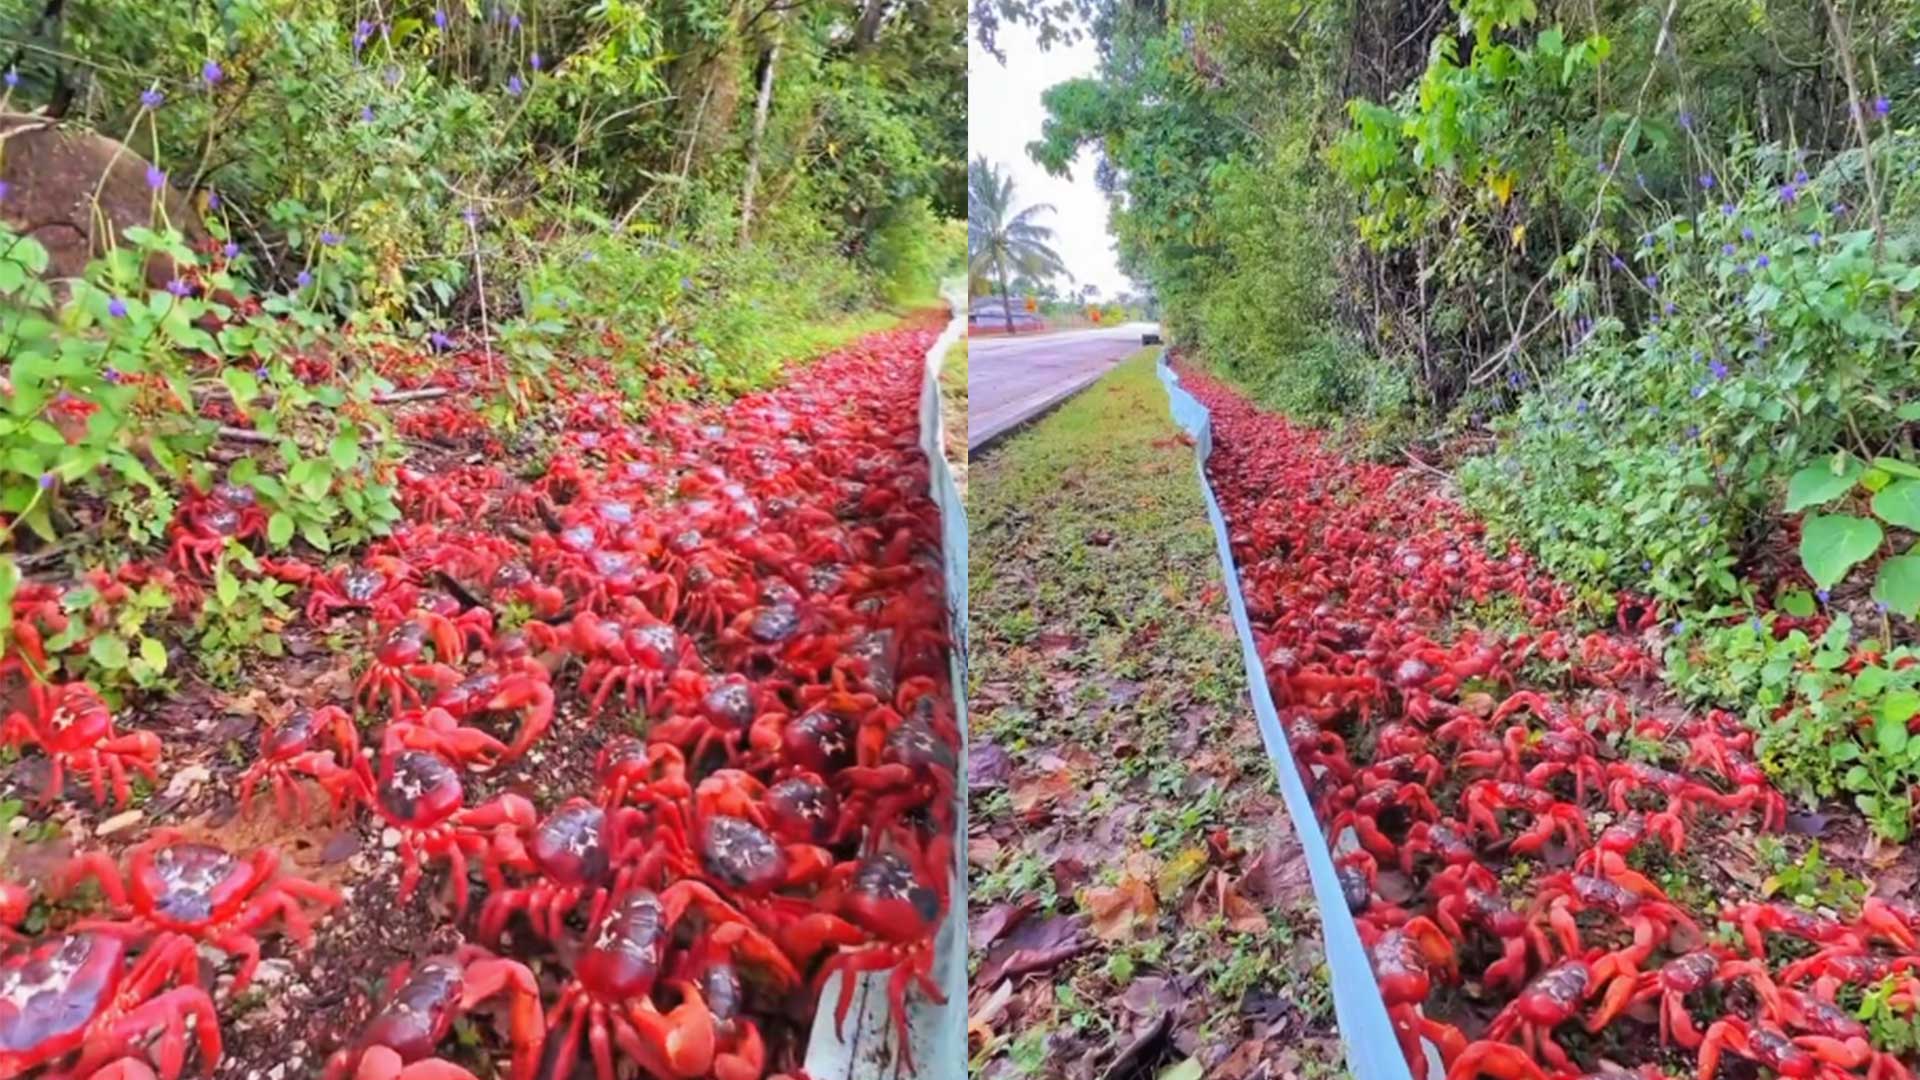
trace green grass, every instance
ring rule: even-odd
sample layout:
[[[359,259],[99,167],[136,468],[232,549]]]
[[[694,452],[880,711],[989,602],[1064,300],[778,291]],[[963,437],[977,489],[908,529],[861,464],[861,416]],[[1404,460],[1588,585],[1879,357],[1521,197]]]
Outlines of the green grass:
[[[1131,1023],[1117,999],[1138,976],[1198,975],[1194,1057],[1204,1060],[1243,1041],[1240,999],[1255,991],[1289,999],[1309,1026],[1292,1050],[1314,1068],[1337,1073],[1343,1055],[1335,1039],[1316,914],[1310,900],[1264,909],[1269,928],[1259,934],[1233,931],[1216,915],[1191,924],[1187,910],[1201,900],[1207,836],[1224,829],[1234,846],[1256,852],[1285,820],[1247,700],[1239,650],[1227,619],[1219,566],[1190,447],[1176,432],[1148,349],[1131,356],[1095,385],[973,464],[969,494],[973,735],[1007,750],[1014,762],[1012,785],[974,801],[974,828],[1002,845],[974,879],[968,900],[978,909],[1000,900],[1032,900],[1045,915],[1080,911],[1082,889],[1120,884],[1143,860],[1152,866],[1159,908],[1131,943],[1109,942],[1054,971],[1051,1010],[1025,1015],[1022,1032],[1001,1031],[973,1061],[976,1071],[1004,1056],[1016,1075],[1050,1075],[1081,1040],[1096,1042]],[[1015,814],[1016,795],[1060,759],[1072,761],[1073,783],[1043,829]],[[1063,849],[1086,861],[1086,879],[1056,886]],[[1122,815],[1127,827],[1102,832],[1100,822]],[[1167,891],[1166,881],[1177,865],[1191,868]],[[1052,1029],[1054,1040],[1034,1040],[1031,1033]]]

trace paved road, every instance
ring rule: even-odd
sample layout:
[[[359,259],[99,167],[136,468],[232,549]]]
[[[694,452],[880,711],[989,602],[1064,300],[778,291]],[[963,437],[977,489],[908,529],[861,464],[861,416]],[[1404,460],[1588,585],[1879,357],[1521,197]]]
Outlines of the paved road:
[[[969,341],[968,442],[970,451],[1091,384],[1124,357],[1141,348],[1142,331],[1157,329],[1154,323],[1133,323],[1104,329],[1018,337],[987,336]]]

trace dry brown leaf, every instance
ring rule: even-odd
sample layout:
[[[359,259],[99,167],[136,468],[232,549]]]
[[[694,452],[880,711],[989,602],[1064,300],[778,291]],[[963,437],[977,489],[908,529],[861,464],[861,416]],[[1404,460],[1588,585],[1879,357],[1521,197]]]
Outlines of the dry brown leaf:
[[[968,865],[984,869],[992,869],[998,864],[1003,848],[999,841],[990,836],[981,835],[968,838]]]
[[[1228,930],[1239,933],[1262,934],[1268,930],[1268,920],[1260,908],[1238,892],[1224,871],[1216,870],[1209,874],[1203,887],[1195,893],[1182,912],[1183,921],[1190,927],[1204,925],[1217,916],[1223,920]]]
[[[1183,849],[1161,868],[1156,881],[1158,893],[1162,901],[1170,903],[1174,900],[1205,871],[1208,861],[1207,848],[1197,845]]]
[[[1267,1039],[1249,1039],[1242,1042],[1215,1066],[1208,1074],[1209,1080],[1244,1080],[1264,1059],[1267,1048]]]
[[[1126,943],[1134,941],[1143,923],[1149,931],[1159,912],[1152,888],[1143,880],[1129,877],[1112,886],[1097,886],[1082,890],[1077,899],[1079,906],[1092,917],[1090,928],[1095,935],[1108,943]]]
[[[1051,771],[1030,773],[1014,780],[1009,787],[1011,805],[1017,815],[1026,817],[1038,814],[1061,798],[1075,791],[1077,786],[1073,774],[1064,767]]]

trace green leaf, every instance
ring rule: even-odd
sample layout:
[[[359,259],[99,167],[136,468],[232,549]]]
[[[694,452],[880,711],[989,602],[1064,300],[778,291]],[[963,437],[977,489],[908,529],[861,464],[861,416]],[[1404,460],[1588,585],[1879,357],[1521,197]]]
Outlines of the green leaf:
[[[1858,480],[1862,470],[1861,465],[1848,455],[1835,462],[1823,462],[1805,467],[1794,474],[1790,480],[1785,510],[1790,514],[1812,506],[1822,505],[1846,493]]]
[[[1198,1059],[1190,1058],[1161,1070],[1157,1075],[1156,1080],[1203,1080],[1205,1073],[1204,1069]]]
[[[1875,733],[1877,748],[1882,755],[1891,756],[1903,754],[1907,746],[1908,732],[1904,721],[1890,720],[1883,717],[1876,726]]]
[[[1902,479],[1895,482],[1874,496],[1871,503],[1874,513],[1882,520],[1890,524],[1912,530],[1920,530],[1920,480]]]
[[[1800,550],[1803,565],[1820,588],[1827,589],[1840,581],[1851,568],[1874,553],[1885,537],[1878,522],[1849,515],[1811,514],[1804,521]]]
[[[301,534],[311,546],[323,552],[330,552],[332,548],[332,541],[324,525],[317,522],[310,522],[301,527]]]
[[[1887,668],[1876,666],[1869,666],[1860,671],[1853,680],[1852,692],[1856,697],[1867,698],[1876,696],[1884,690],[1891,673]]]
[[[1874,467],[1896,476],[1914,479],[1920,479],[1920,468],[1894,458],[1884,457],[1876,457],[1873,462]]]
[[[1904,554],[1885,560],[1880,566],[1873,591],[1875,598],[1886,605],[1892,611],[1910,619],[1920,612],[1920,555]]]
[[[126,640],[116,635],[106,634],[94,638],[89,647],[89,657],[102,668],[112,671],[122,670],[127,666],[130,656]]]
[[[1797,618],[1808,618],[1813,616],[1817,609],[1813,595],[1804,589],[1791,589],[1782,593],[1779,606],[1789,614]]]
[[[292,539],[296,526],[291,516],[282,511],[272,514],[268,522],[267,534],[270,543],[276,548],[284,548]]]
[[[216,578],[216,595],[222,605],[229,608],[234,605],[238,599],[241,588],[239,580],[223,565],[219,568]]]
[[[1920,691],[1908,690],[1890,692],[1883,698],[1876,712],[1880,721],[1887,723],[1896,723],[1905,726],[1920,709]]]
[[[257,397],[260,389],[258,381],[252,372],[240,367],[228,367],[222,371],[222,379],[237,405],[243,408]]]
[[[142,636],[140,646],[140,657],[153,669],[156,674],[164,673],[167,667],[168,655],[164,644],[156,638]]]
[[[329,447],[329,456],[336,468],[342,471],[352,470],[360,462],[360,450],[357,436],[344,431],[332,441]]]

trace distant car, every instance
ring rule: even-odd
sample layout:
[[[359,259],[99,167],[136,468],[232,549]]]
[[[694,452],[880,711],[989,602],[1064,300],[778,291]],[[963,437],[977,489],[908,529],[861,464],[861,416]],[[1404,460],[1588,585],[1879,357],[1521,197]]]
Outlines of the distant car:
[[[1162,344],[1162,339],[1160,334],[1156,331],[1150,331],[1142,333],[1142,345],[1155,345]]]

